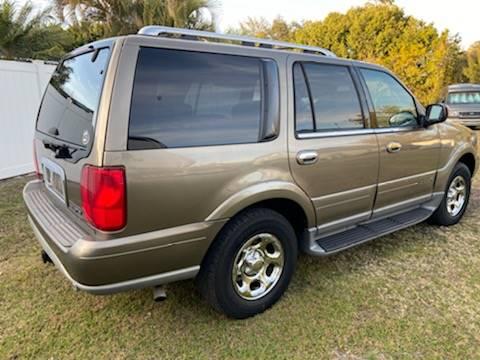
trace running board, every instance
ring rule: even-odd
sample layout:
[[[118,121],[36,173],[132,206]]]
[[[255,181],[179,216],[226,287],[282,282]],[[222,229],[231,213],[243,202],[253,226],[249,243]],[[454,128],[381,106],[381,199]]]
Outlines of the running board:
[[[318,238],[311,238],[304,242],[304,251],[310,255],[321,256],[329,255],[349,248],[388,234],[411,226],[422,222],[429,218],[433,212],[431,209],[420,207],[407,212],[362,224],[359,225],[354,228],[338,233]]]

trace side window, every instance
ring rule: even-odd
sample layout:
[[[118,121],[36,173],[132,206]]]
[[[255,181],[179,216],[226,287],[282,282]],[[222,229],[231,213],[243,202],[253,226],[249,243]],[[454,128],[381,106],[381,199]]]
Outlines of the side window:
[[[360,69],[372,99],[376,114],[377,122],[378,127],[382,128],[395,127],[409,127],[418,125],[417,118],[417,112],[415,103],[412,97],[396,79],[387,73],[381,71],[366,69]]]
[[[357,91],[354,84],[349,68],[345,66],[337,65],[310,63],[297,64],[294,69],[296,96],[296,127],[297,132],[304,132],[310,130],[310,120],[309,110],[313,115],[313,131],[331,131],[364,128],[363,116]],[[311,104],[307,100],[306,91],[310,91]],[[301,66],[307,79],[302,79]],[[312,113],[310,106],[314,107]]]
[[[294,79],[295,101],[295,111],[296,133],[314,132],[314,125],[313,114],[308,90],[301,63],[296,63],[294,66]]]
[[[170,148],[230,144],[253,143],[259,141],[262,117],[261,113],[264,92],[262,88],[262,60],[255,58],[217,54],[150,48],[140,48],[135,77],[131,105],[128,149]]]

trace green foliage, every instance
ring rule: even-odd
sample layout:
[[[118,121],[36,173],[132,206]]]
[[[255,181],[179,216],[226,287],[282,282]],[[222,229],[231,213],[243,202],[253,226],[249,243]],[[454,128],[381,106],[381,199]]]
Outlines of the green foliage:
[[[39,58],[55,60],[62,56],[69,47],[72,40],[70,35],[59,25],[52,22],[52,18],[49,14],[49,8],[43,11],[35,12],[31,2],[27,2],[21,7],[17,7],[13,1],[6,0],[0,3],[0,56],[7,59],[20,58]]]
[[[287,41],[292,41],[295,30],[299,28],[299,24],[294,22],[290,23],[286,22],[283,18],[279,17],[275,18],[271,23],[264,18],[249,17],[246,21],[240,23],[239,28],[233,28],[228,30],[228,32],[233,33],[261,38],[273,39]]]
[[[76,41],[91,41],[99,38],[134,33],[143,26],[154,24],[185,28],[206,29],[214,29],[213,21],[209,18],[208,13],[212,6],[208,0],[140,0],[136,1],[126,0],[56,0],[56,9],[59,17],[69,24]]]
[[[466,65],[463,72],[469,81],[473,83],[480,83],[480,41],[475,42],[468,50],[466,54]]]
[[[339,56],[377,63],[390,69],[394,72],[412,89],[422,102],[429,103],[436,101],[440,96],[444,86],[452,82],[457,82],[462,80],[461,68],[462,56],[459,37],[452,36],[446,31],[440,34],[432,24],[427,24],[413,17],[406,15],[403,10],[389,1],[382,1],[351,9],[345,14],[333,13],[327,16],[323,21],[307,22],[295,32],[295,40],[302,43],[329,48]]]

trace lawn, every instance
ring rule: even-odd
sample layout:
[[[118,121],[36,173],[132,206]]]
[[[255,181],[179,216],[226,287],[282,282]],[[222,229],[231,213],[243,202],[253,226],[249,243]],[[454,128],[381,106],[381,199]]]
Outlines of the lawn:
[[[463,221],[455,227],[440,228],[422,224],[328,258],[300,257],[297,270],[289,290],[278,304],[263,314],[244,321],[233,321],[211,310],[195,293],[192,280],[168,285],[168,299],[162,303],[154,303],[149,289],[108,296],[96,296],[74,291],[64,277],[52,266],[45,266],[39,258],[40,249],[27,222],[20,192],[28,178],[18,178],[0,182],[0,359],[17,358],[205,358],[212,359],[229,357],[256,358],[330,358],[348,359],[369,358],[480,358],[480,181],[475,182],[470,206]]]

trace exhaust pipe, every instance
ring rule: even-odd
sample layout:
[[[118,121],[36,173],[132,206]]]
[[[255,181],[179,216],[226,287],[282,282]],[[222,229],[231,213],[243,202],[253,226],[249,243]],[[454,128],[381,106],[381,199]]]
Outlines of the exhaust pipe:
[[[160,285],[161,286],[155,286],[153,289],[153,298],[155,302],[161,302],[165,300],[166,300],[167,296],[166,291],[164,286]]]

